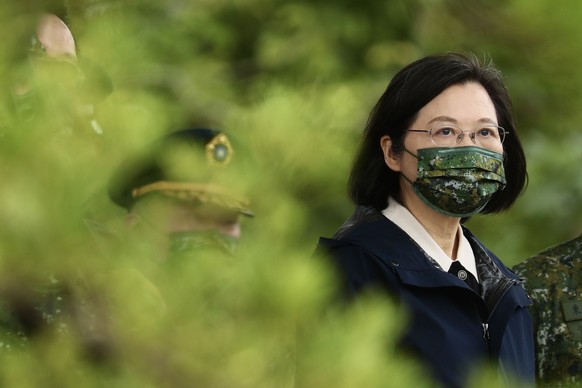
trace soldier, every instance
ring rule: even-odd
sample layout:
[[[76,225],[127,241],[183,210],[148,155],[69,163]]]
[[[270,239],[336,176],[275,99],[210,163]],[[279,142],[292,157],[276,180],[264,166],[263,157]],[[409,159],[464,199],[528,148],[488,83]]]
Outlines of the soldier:
[[[20,74],[13,76],[11,91],[13,109],[17,119],[29,128],[35,119],[45,127],[47,119],[55,124],[59,133],[67,135],[74,133],[93,136],[102,135],[103,130],[96,118],[95,106],[113,91],[112,81],[104,70],[98,65],[84,56],[79,55],[73,34],[63,20],[53,13],[44,13],[37,19],[34,32],[31,36],[26,59],[21,66]]]
[[[543,251],[515,266],[514,271],[526,281],[526,286],[534,303],[531,307],[535,337],[536,363],[536,378],[541,386],[559,387],[582,383],[582,234],[572,240],[560,243]]]
[[[193,250],[218,248],[223,253],[233,255],[241,235],[240,215],[253,216],[248,200],[235,189],[245,179],[242,175],[244,161],[240,154],[241,150],[235,150],[230,138],[225,132],[203,128],[189,128],[170,133],[154,145],[145,155],[126,162],[110,183],[109,194],[113,202],[127,210],[126,223],[132,233],[148,237],[150,253],[153,244],[158,257],[167,257]]]
[[[0,354],[6,347],[26,349],[33,338],[39,338],[47,332],[53,338],[64,336],[75,338],[85,356],[99,363],[116,360],[123,354],[119,350],[127,341],[113,327],[120,322],[132,328],[138,327],[144,311],[154,320],[181,308],[171,303],[193,279],[189,276],[202,260],[183,260],[195,256],[216,265],[220,258],[229,266],[242,234],[240,216],[253,216],[249,201],[241,194],[245,176],[245,155],[234,139],[222,131],[203,128],[189,128],[169,133],[137,157],[128,159],[113,176],[108,187],[108,194],[113,202],[128,211],[125,218],[126,231],[120,240],[128,250],[122,252],[143,259],[151,258],[160,262],[161,271],[153,275],[139,265],[127,266],[127,262],[115,262],[100,273],[82,273],[79,279],[55,280],[42,289],[24,294],[18,285],[3,284],[0,293]],[[118,253],[108,240],[105,245],[113,256]],[[128,303],[128,293],[137,296]],[[37,284],[46,284],[42,279]]]
[[[13,68],[5,82],[8,100],[0,120],[0,135],[3,147],[14,148],[14,140],[20,144],[27,144],[31,150],[37,150],[33,144],[37,144],[51,151],[54,139],[60,139],[62,134],[88,134],[90,141],[101,135],[102,131],[94,116],[94,104],[112,92],[111,80],[102,69],[85,58],[78,55],[76,43],[72,33],[62,19],[53,13],[45,13],[34,18],[32,30],[26,32],[27,38],[25,45],[18,46],[23,58]],[[71,279],[64,279],[61,275],[53,275],[62,271],[62,265],[49,268],[51,275],[41,271],[37,274],[20,273],[17,268],[7,271],[10,275],[3,279],[0,289],[0,353],[27,346],[35,338],[47,333],[62,332],[67,329],[64,320],[70,311],[71,297]],[[79,152],[77,148],[56,147],[56,151]],[[60,178],[60,171],[53,171],[51,179]],[[33,171],[34,161],[29,169],[20,165],[21,171]],[[58,188],[65,192],[70,189],[70,185],[62,185]],[[15,173],[13,166],[8,166],[3,172]],[[96,144],[92,141],[82,144],[92,148]],[[38,193],[39,197],[45,198],[52,194]],[[33,178],[42,180],[42,176],[30,174]],[[89,151],[77,155],[92,155]],[[31,136],[34,131],[42,137]],[[58,129],[57,137],[52,129]]]

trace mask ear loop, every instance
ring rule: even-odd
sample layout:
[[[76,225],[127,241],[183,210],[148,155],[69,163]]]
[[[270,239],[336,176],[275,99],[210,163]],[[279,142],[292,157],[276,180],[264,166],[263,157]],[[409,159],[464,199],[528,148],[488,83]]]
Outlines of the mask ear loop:
[[[420,160],[419,157],[407,149],[405,147],[404,150],[406,152],[418,160]],[[400,174],[406,181],[412,185],[413,185],[413,181],[412,181],[408,178],[401,172],[400,173]]]
[[[400,174],[406,181],[412,185],[413,185],[413,181],[412,181],[406,177],[403,173],[400,173]]]
[[[404,148],[405,153],[406,152],[417,159],[418,161],[419,159],[419,157],[415,154],[408,150],[409,149]]]

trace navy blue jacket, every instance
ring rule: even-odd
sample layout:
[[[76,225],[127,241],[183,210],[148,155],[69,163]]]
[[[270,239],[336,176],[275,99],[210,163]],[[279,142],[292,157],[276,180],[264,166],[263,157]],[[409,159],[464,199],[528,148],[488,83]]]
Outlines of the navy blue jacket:
[[[481,244],[467,229],[463,230],[473,249],[482,288],[480,296],[461,280],[438,267],[428,256],[407,234],[377,211],[372,211],[362,218],[341,229],[332,239],[320,238],[317,252],[330,258],[343,277],[346,292],[352,296],[371,286],[385,289],[408,308],[411,315],[409,324],[402,340],[402,344],[428,366],[436,380],[448,387],[465,387],[468,373],[481,363],[491,361],[498,365],[502,373],[515,375],[528,383],[534,383],[534,353],[531,320],[526,307],[532,303],[518,278],[494,255]]]

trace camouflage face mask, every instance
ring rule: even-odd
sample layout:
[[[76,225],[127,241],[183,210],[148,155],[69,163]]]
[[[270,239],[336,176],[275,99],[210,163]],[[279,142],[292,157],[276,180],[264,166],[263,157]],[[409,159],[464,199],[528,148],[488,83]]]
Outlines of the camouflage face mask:
[[[417,156],[407,150],[405,151],[418,158],[417,177],[414,182],[410,182],[418,196],[431,208],[445,215],[456,217],[466,217],[479,213],[486,205],[494,193],[504,188],[506,183],[502,154],[474,146],[466,147],[443,147],[419,149]]]
[[[209,249],[213,250],[217,250],[231,256],[235,254],[238,243],[237,239],[231,236],[225,235],[213,230],[211,231],[197,231],[177,232],[169,234],[169,256],[174,257],[189,253],[190,252],[198,252]]]

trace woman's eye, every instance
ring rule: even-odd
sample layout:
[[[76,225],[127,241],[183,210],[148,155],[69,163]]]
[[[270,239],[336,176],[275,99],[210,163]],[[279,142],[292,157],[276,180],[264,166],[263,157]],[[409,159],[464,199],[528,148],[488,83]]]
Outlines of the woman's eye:
[[[478,131],[477,132],[478,136],[483,137],[493,137],[495,134],[493,129],[489,128],[483,128]]]
[[[434,134],[438,136],[442,136],[445,137],[450,136],[454,136],[455,134],[455,129],[451,127],[443,127],[436,129],[436,130]]]

